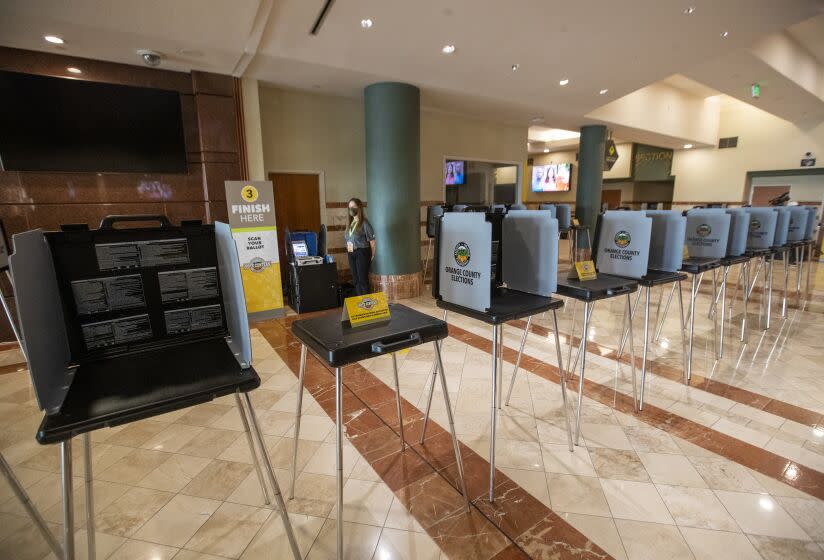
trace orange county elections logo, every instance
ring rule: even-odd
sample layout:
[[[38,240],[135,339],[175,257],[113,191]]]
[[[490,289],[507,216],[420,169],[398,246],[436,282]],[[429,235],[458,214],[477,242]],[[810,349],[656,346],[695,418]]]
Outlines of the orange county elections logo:
[[[615,234],[614,241],[616,246],[620,248],[625,248],[629,245],[631,241],[631,237],[630,233],[624,230],[622,230]]]
[[[470,247],[464,242],[459,242],[455,247],[453,253],[455,261],[459,266],[464,267],[470,262],[471,256]]]
[[[241,195],[244,201],[250,203],[254,202],[258,199],[259,195],[258,191],[253,185],[247,185],[242,188]]]
[[[379,304],[378,300],[370,297],[365,297],[356,305],[360,308],[368,311],[375,307]]]
[[[756,231],[761,228],[761,223],[759,219],[755,218],[753,218],[750,223],[750,231],[752,232]]]
[[[710,225],[706,224],[700,224],[696,230],[696,234],[701,237],[706,237],[711,234],[712,229]]]

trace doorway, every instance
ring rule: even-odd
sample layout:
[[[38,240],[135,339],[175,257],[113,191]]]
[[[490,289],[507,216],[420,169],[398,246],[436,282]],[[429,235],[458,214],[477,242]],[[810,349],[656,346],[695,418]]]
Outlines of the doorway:
[[[790,191],[790,185],[785,186],[754,186],[752,192],[751,205],[755,207],[762,206],[769,206],[770,200]]]
[[[605,189],[601,191],[601,206],[607,205],[606,209],[613,210],[617,208],[621,205],[622,197],[622,191],[619,189]]]
[[[321,224],[320,197],[320,180],[318,174],[310,173],[293,173],[271,172],[269,178],[273,184],[278,247],[281,272],[281,279],[285,294],[287,288],[289,275],[285,243],[284,232],[287,227],[291,231],[306,230],[318,232]]]

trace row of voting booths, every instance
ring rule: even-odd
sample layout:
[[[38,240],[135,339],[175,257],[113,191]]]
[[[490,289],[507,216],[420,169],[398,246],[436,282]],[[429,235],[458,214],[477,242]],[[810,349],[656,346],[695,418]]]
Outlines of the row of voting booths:
[[[712,344],[717,358],[723,355],[723,327],[727,317],[727,278],[732,266],[741,265],[736,290],[743,289],[741,340],[746,336],[747,302],[753,289],[749,279],[750,261],[755,259],[765,274],[763,313],[769,314],[772,263],[776,254],[784,256],[785,276],[789,268],[788,251],[796,251],[799,292],[804,245],[809,246],[815,225],[815,209],[804,207],[733,208],[697,208],[685,212],[661,210],[629,211],[607,211],[599,215],[592,252],[597,278],[589,281],[576,278],[574,268],[568,273],[558,271],[559,207],[542,207],[538,210],[482,211],[442,211],[429,223],[435,246],[432,294],[445,317],[450,311],[489,324],[492,329],[490,473],[489,499],[493,501],[496,422],[496,410],[501,407],[502,361],[501,343],[503,322],[528,317],[510,384],[512,390],[532,317],[552,310],[566,426],[572,452],[580,436],[580,415],[586,363],[586,336],[596,302],[622,296],[626,298],[619,357],[629,341],[634,400],[639,411],[643,408],[650,333],[658,340],[673,297],[677,293],[680,314],[678,324],[681,339],[685,384],[691,379],[696,302],[704,275],[711,272],[713,285],[709,316],[713,319]],[[584,302],[583,327],[574,360],[571,343],[565,365],[559,346],[556,311],[563,305],[557,296],[564,296],[573,302],[573,334],[575,334],[575,304]],[[643,357],[639,396],[636,384],[632,320],[644,295]],[[570,372],[577,372],[580,360],[580,368],[574,439],[568,413],[565,381]],[[660,286],[658,312],[653,322],[650,311],[651,290]],[[688,310],[684,306],[681,283],[691,279]],[[662,314],[661,305],[666,289],[671,290]],[[424,429],[430,411],[427,403]],[[719,344],[718,316],[721,322]]]

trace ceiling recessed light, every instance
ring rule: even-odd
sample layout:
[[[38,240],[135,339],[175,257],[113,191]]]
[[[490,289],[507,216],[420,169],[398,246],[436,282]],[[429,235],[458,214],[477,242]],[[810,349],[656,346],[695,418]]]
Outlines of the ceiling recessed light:
[[[456,49],[455,45],[451,44],[447,44],[442,48],[442,52],[445,54],[450,54],[454,53]]]
[[[44,36],[44,41],[45,40],[50,43],[57,44],[64,44],[65,41],[60,37],[52,35],[46,35],[48,36]]]
[[[548,148],[544,148],[543,151],[545,153],[549,153],[550,151],[550,149]]]
[[[559,83],[561,86],[565,86],[569,83],[569,79],[564,78],[566,79],[560,79]]]
[[[604,95],[608,93],[609,90],[607,89],[601,89],[599,92],[600,95]]]
[[[685,144],[684,147],[684,149],[690,149],[694,146],[691,144]]]
[[[544,121],[544,117],[542,116],[535,116],[530,119],[532,123],[539,123]]]
[[[721,32],[720,37],[723,38],[727,38],[729,36],[729,32],[725,30],[726,31]]]
[[[696,7],[694,6],[690,6],[685,9],[684,9],[683,13],[686,15],[691,15],[696,11]]]
[[[518,70],[519,68],[519,64],[516,63],[511,66],[511,68],[513,72]]]
[[[79,68],[73,67],[67,67],[67,71],[74,74],[81,74],[82,72]]]
[[[368,19],[362,19],[360,23],[362,28],[367,29],[371,28],[373,24],[372,20],[367,18]]]

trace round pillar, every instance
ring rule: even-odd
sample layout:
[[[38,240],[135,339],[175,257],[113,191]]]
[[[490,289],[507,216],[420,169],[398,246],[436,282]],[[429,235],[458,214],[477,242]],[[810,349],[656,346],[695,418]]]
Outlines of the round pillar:
[[[591,235],[594,235],[594,230],[598,214],[600,212],[605,152],[606,129],[605,125],[589,125],[581,128],[581,132],[579,148],[578,177],[576,195],[576,216],[582,226],[586,226],[590,228]]]
[[[367,183],[367,215],[375,230],[377,249],[370,276],[372,288],[384,291],[391,300],[417,296],[420,292],[421,248],[420,179],[420,90],[416,87],[405,83],[386,82],[373,84],[364,89],[366,179]]]

